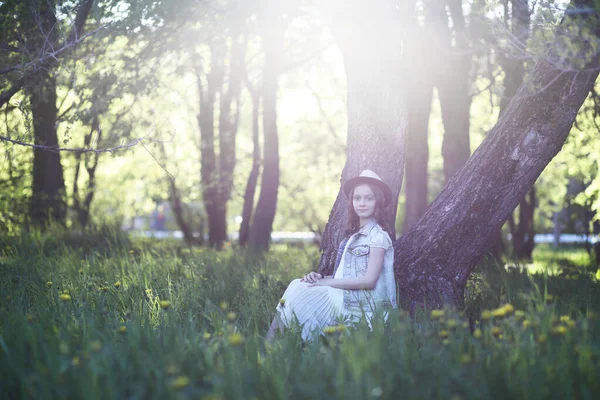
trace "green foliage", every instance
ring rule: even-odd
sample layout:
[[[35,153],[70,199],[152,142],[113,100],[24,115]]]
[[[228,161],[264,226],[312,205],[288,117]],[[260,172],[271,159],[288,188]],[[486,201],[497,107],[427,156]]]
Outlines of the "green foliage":
[[[218,398],[238,399],[259,398],[449,398],[591,398],[600,394],[599,285],[584,271],[576,281],[546,276],[531,277],[520,271],[489,268],[469,285],[474,294],[468,302],[469,315],[449,309],[411,318],[402,312],[394,312],[385,323],[377,318],[372,333],[364,323],[352,328],[333,327],[315,343],[301,343],[299,330],[291,330],[267,344],[263,338],[278,300],[290,280],[312,269],[319,253],[314,249],[297,250],[276,247],[263,258],[252,258],[236,248],[220,252],[182,247],[180,242],[130,241],[110,228],[95,235],[37,234],[0,241],[0,376],[2,398]]]

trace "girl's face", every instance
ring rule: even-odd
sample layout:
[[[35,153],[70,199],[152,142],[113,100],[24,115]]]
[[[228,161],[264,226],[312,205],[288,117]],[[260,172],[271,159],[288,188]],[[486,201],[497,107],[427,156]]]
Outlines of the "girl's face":
[[[353,208],[356,213],[361,219],[365,219],[369,218],[374,214],[376,203],[375,195],[371,189],[367,184],[361,184],[354,188],[352,201],[353,203]]]

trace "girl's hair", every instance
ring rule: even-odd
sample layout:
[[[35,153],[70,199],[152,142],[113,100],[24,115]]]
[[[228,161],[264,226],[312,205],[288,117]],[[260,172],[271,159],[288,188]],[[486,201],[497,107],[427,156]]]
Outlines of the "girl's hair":
[[[389,228],[385,219],[386,213],[385,199],[384,198],[383,192],[377,185],[367,184],[374,194],[376,203],[373,215],[374,220],[379,224],[384,231],[389,232]],[[353,205],[353,197],[355,188],[362,184],[358,184],[350,190],[349,197],[348,220],[348,224],[345,233],[348,236],[357,232],[360,228],[360,222],[359,217],[354,210]]]

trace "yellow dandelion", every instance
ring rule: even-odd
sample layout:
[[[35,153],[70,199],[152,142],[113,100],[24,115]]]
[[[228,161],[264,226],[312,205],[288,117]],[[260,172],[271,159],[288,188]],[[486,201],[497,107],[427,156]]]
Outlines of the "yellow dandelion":
[[[239,333],[235,332],[228,336],[228,341],[231,346],[236,346],[241,344],[245,341],[244,340],[243,336]]]
[[[344,324],[340,324],[336,326],[337,331],[342,332],[344,332],[346,330],[346,326]]]
[[[526,328],[530,327],[531,325],[531,321],[527,319],[525,319],[522,324],[523,327]]]
[[[227,313],[227,319],[230,321],[235,321],[237,317],[237,314],[235,312],[231,311]]]
[[[469,327],[469,323],[467,321],[463,321],[462,325],[461,323],[462,328],[466,328],[465,329]]]
[[[183,389],[189,385],[190,383],[190,379],[186,376],[178,376],[170,385],[170,387],[175,390],[179,390]]]
[[[525,316],[525,312],[521,310],[516,310],[514,314],[518,319],[523,318]]]
[[[211,334],[207,332],[206,331],[203,335],[203,339],[205,340],[209,340],[211,338]]]
[[[455,328],[458,324],[458,322],[457,321],[453,319],[449,319],[446,324],[449,328]]]
[[[560,321],[561,322],[566,323],[571,320],[570,316],[566,315],[562,315],[562,317],[561,315],[559,319]]]
[[[147,296],[151,296],[152,294],[152,289],[147,288],[146,290],[145,288],[145,293]]]
[[[159,302],[160,307],[164,310],[166,310],[171,306],[171,302],[167,300],[164,300]]]
[[[282,298],[279,300],[279,304],[282,306],[285,306],[286,299]]]
[[[135,252],[135,250],[129,250],[129,254],[134,254]]]
[[[47,287],[52,287],[53,283],[52,281],[47,281],[46,284]]]
[[[562,325],[555,326],[557,327],[552,328],[552,332],[554,335],[558,335],[563,336],[566,334],[567,330],[567,328],[566,327]]]
[[[439,333],[439,337],[443,338],[447,338],[449,334],[447,330],[441,330]]]
[[[546,297],[546,302],[549,303],[553,301],[554,300],[554,296],[550,294],[547,294]]]
[[[79,268],[78,272],[79,274],[83,274],[84,270],[83,268]]]
[[[480,339],[481,338],[483,334],[481,329],[477,328],[476,328],[473,333],[473,335],[476,339]]]
[[[461,364],[467,364],[471,362],[472,360],[471,356],[468,354],[463,354],[462,356],[461,354],[460,360]]]
[[[571,320],[570,320],[566,322],[567,326],[571,328],[575,327],[576,325],[575,321]]]
[[[77,367],[81,365],[81,361],[79,357],[78,356],[74,356],[71,361],[71,365],[75,367]]]
[[[481,315],[482,320],[488,320],[492,318],[492,314],[490,310],[484,310]]]
[[[114,283],[114,287],[117,288],[117,289],[121,287],[121,285],[122,285],[120,281],[118,281]]]
[[[103,286],[102,288],[101,286],[99,290],[103,292],[106,292],[110,289],[106,286]]]
[[[496,336],[496,337],[500,336],[502,332],[500,328],[495,326],[496,327],[493,327],[491,331],[492,335]]]
[[[121,334],[125,334],[127,332],[127,328],[126,326],[122,326],[116,329],[117,334],[118,333]]]
[[[337,330],[335,326],[328,326],[323,329],[323,332],[326,334],[332,334],[336,332]]]
[[[547,340],[547,335],[545,334],[540,334],[537,338],[537,342],[540,343],[545,343]]]
[[[228,303],[226,301],[222,301],[219,306],[222,310],[224,310],[228,309]]]
[[[445,310],[432,310],[431,313],[431,317],[435,319],[437,319],[443,317],[445,312],[443,311]]]
[[[90,343],[90,348],[92,351],[93,352],[99,352],[102,348],[102,343],[98,340],[96,340]]]
[[[67,294],[64,293],[59,296],[60,300],[64,301],[62,302],[67,302],[71,300],[71,296],[68,294]]]

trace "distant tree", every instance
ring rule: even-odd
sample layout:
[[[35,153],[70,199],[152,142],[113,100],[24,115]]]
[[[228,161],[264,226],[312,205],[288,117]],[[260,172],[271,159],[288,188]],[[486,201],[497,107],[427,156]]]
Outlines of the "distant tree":
[[[239,101],[241,80],[243,76],[245,45],[243,37],[236,30],[228,37],[219,32],[210,44],[210,70],[205,74],[203,65],[199,58],[195,65],[200,103],[198,122],[200,133],[201,173],[203,189],[203,196],[208,218],[209,245],[220,249],[227,238],[227,222],[226,217],[227,203],[231,197],[235,159],[235,147],[239,116]],[[215,152],[215,141],[218,137],[219,152]],[[214,123],[216,114],[218,117],[218,125]],[[218,114],[215,112],[215,104],[218,104]],[[227,84],[225,85],[224,78],[227,73]],[[232,45],[226,44],[229,38]],[[226,53],[229,47],[230,58]],[[218,136],[214,134],[217,127]],[[204,74],[207,78],[204,85]]]
[[[4,50],[9,52],[11,56],[4,58],[7,63],[1,72],[6,75],[3,80],[7,88],[0,95],[0,107],[4,104],[23,88],[27,96],[30,106],[35,144],[50,147],[58,147],[57,124],[57,84],[55,72],[60,58],[72,51],[75,46],[83,40],[85,24],[94,2],[93,0],[83,0],[74,5],[65,5],[67,13],[72,12],[73,24],[65,24],[65,20],[59,21],[56,16],[56,9],[61,2],[51,1],[39,2],[30,1],[20,2],[5,2],[0,7],[3,28],[0,34],[0,42],[5,43]],[[44,225],[52,220],[61,223],[65,222],[66,206],[63,170],[60,159],[60,153],[42,148],[34,148],[32,190],[30,209],[31,221],[36,225]]]
[[[270,2],[268,12],[258,15],[261,20],[261,35],[265,58],[262,82],[262,116],[264,143],[262,176],[258,201],[252,219],[248,243],[248,247],[255,252],[261,252],[269,249],[271,235],[277,204],[280,174],[279,161],[279,145],[277,121],[277,93],[279,76],[282,72],[283,36],[286,28],[287,22],[279,7],[274,2]]]
[[[245,247],[248,243],[250,234],[251,220],[254,207],[254,198],[260,172],[261,168],[261,152],[259,134],[260,133],[259,126],[261,95],[257,88],[256,88],[246,78],[246,86],[252,98],[252,140],[253,144],[252,161],[252,166],[249,174],[244,193],[242,213],[242,219],[239,231],[239,242],[240,246]]]

